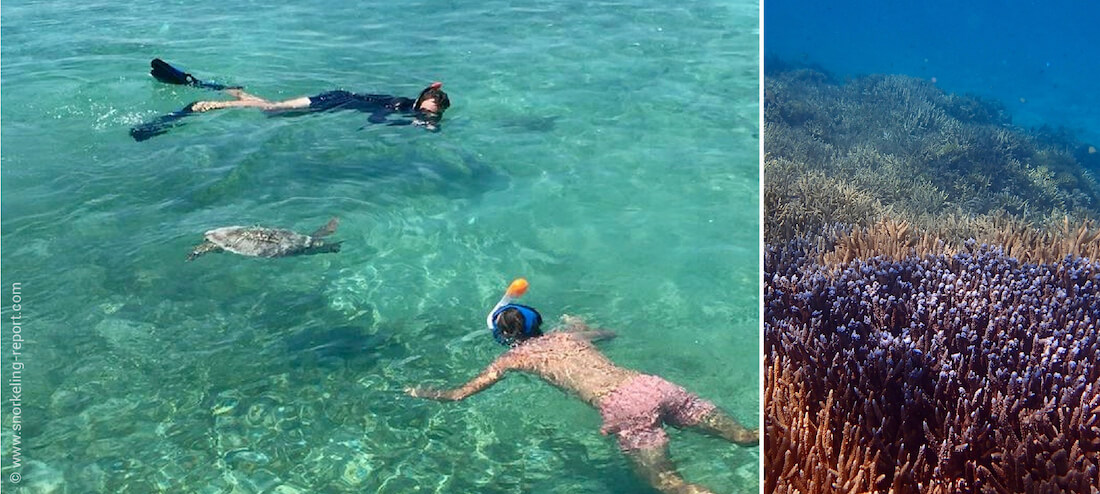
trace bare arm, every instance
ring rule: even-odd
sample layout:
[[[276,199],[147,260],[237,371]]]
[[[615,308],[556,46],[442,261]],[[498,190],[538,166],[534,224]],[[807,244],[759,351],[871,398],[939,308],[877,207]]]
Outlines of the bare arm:
[[[483,370],[479,375],[460,387],[448,390],[438,390],[427,388],[407,388],[406,392],[411,396],[432,399],[440,401],[457,401],[479,392],[494,384],[502,378],[507,370],[512,368],[510,355],[506,353]]]
[[[567,315],[563,315],[562,320],[563,330],[579,338],[594,342],[611,339],[617,336],[615,332],[605,329],[589,327],[582,318],[575,316]]]
[[[595,329],[595,330],[579,331],[572,333],[577,337],[593,342],[613,339],[618,335],[614,332],[609,330],[599,329]]]

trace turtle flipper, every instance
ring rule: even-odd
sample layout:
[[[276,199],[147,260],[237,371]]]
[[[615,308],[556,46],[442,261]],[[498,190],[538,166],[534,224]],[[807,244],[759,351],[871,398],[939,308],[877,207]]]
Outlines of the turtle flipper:
[[[314,238],[321,238],[330,235],[335,232],[339,224],[339,217],[333,217],[330,221],[310,235],[310,236]]]
[[[211,252],[220,252],[224,249],[222,249],[210,241],[205,241],[201,244],[197,245],[187,257],[186,261],[191,261],[204,254]]]

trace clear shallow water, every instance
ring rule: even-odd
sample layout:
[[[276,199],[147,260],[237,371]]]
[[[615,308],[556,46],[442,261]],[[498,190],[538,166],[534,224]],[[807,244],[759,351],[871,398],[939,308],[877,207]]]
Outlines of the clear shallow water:
[[[483,3],[475,8],[406,1],[370,10],[357,5],[304,2],[276,8],[228,9],[221,3],[7,4],[2,12],[3,277],[23,284],[26,347],[23,491],[178,492],[637,492],[643,489],[610,439],[598,435],[599,414],[533,378],[514,376],[464,403],[442,404],[405,398],[398,390],[412,384],[457,385],[502,351],[483,332],[484,314],[513,276],[526,276],[533,285],[526,299],[550,319],[573,312],[622,335],[604,348],[620,364],[665,376],[715,401],[747,424],[758,420],[757,20],[755,4]],[[429,81],[442,80],[454,103],[438,135],[407,128],[364,126],[365,115],[348,112],[279,119],[248,111],[204,115],[165,135],[137,144],[126,133],[130,126],[213,93],[159,84],[147,76],[148,60],[158,55],[203,77],[241,85],[266,98],[296,97],[336,88],[413,95]],[[269,260],[214,254],[186,264],[183,259],[205,230],[223,225],[256,223],[311,231],[335,214],[342,219],[340,254]],[[688,477],[723,492],[757,491],[757,451],[674,431],[673,454]],[[5,459],[12,441],[5,418]]]
[[[793,0],[769,2],[765,7],[765,52],[788,61],[819,64],[840,77],[874,73],[904,74],[932,80],[946,91],[975,94],[1004,103],[1018,125],[1066,127],[1089,144],[1100,146],[1100,94],[1095,90],[1100,68],[1095,47],[1100,41],[1094,22],[1100,15],[1100,6],[1093,2],[1044,2],[1031,0],[956,2],[936,0],[910,4],[862,1],[839,4]]]

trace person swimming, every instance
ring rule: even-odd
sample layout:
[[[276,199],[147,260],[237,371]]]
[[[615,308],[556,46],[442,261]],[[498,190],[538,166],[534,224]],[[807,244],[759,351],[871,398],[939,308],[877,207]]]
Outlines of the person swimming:
[[[224,90],[236,100],[222,101],[198,101],[189,105],[192,112],[200,113],[218,109],[251,107],[270,112],[293,111],[319,112],[341,110],[351,110],[369,113],[368,121],[376,124],[424,126],[429,130],[437,130],[444,111],[451,107],[448,95],[442,90],[442,82],[434,82],[422,91],[416,99],[380,94],[360,94],[342,90],[329,91],[313,96],[296,98],[274,102],[246,93],[241,89],[231,88]],[[388,121],[388,117],[394,114],[412,116],[409,120]]]
[[[636,471],[654,487],[664,493],[711,493],[703,486],[686,482],[668,457],[668,436],[661,425],[690,428],[743,445],[759,445],[759,430],[745,427],[713,404],[662,378],[617,366],[599,351],[593,343],[615,337],[612,331],[590,328],[579,318],[564,315],[562,330],[543,334],[540,328],[543,319],[536,309],[509,300],[490,311],[489,322],[495,340],[511,348],[492,362],[477,376],[458,388],[443,390],[415,387],[405,389],[410,396],[445,401],[462,400],[491,386],[512,370],[535,375],[561,389],[571,392],[599,411],[603,419],[602,433],[615,435],[622,451],[631,459]]]
[[[245,92],[243,88],[202,81],[187,73],[159,59],[153,59],[151,75],[159,81],[172,84],[187,85],[225,92],[235,99],[229,100],[196,101],[179,110],[132,128],[130,134],[135,140],[142,141],[164,133],[170,128],[179,125],[182,118],[193,114],[228,108],[255,108],[272,113],[297,113],[351,110],[369,113],[368,122],[393,126],[410,125],[423,127],[431,131],[437,131],[444,112],[450,107],[449,96],[443,91],[441,82],[434,82],[420,92],[416,99],[380,94],[360,94],[342,90],[329,91],[313,96],[295,98],[279,101],[271,101]],[[390,115],[407,117],[391,120]]]

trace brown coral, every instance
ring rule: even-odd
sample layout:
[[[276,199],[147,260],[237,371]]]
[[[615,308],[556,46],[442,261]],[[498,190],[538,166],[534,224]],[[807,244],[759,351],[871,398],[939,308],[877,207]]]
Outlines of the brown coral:
[[[976,219],[951,218],[940,231],[918,232],[907,222],[884,218],[872,226],[824,234],[818,244],[822,263],[844,265],[854,260],[883,256],[895,259],[933,255],[953,255],[966,251],[965,242],[969,240],[1001,247],[1007,255],[1024,262],[1051,263],[1070,256],[1100,259],[1100,230],[1089,219],[1073,226],[1065,216],[1061,222],[1047,224],[1040,227],[1009,217],[996,217],[987,216]]]

